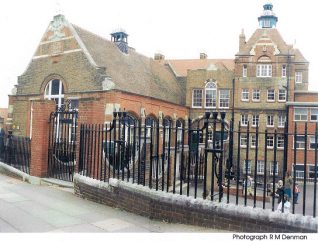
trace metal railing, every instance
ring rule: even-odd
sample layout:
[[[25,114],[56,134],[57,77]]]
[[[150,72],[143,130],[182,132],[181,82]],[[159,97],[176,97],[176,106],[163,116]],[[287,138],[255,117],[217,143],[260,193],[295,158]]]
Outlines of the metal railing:
[[[191,196],[239,205],[258,207],[275,211],[295,213],[316,216],[317,182],[317,125],[315,133],[309,133],[306,126],[302,133],[296,128],[294,133],[288,133],[287,128],[275,129],[260,131],[258,127],[243,126],[225,122],[225,113],[221,113],[220,118],[216,112],[212,114],[208,113],[202,119],[193,122],[180,120],[174,121],[168,118],[160,120],[150,117],[142,122],[124,112],[116,112],[112,124],[80,124],[80,135],[79,174],[106,182],[111,178],[115,178],[149,187],[158,191],[170,192],[175,194]],[[312,135],[316,136],[314,143]]]
[[[9,134],[0,136],[0,161],[17,169],[21,171],[29,174],[30,172],[30,157],[31,153],[30,149],[31,147],[30,142],[30,138],[26,137],[16,136],[12,135],[10,131]]]

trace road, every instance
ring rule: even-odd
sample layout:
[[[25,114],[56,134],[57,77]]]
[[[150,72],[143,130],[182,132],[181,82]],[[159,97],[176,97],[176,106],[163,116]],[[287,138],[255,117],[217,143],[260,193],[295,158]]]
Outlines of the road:
[[[152,220],[117,209],[85,200],[74,195],[72,189],[59,187],[52,185],[32,185],[0,173],[0,233],[13,233],[28,232],[43,233],[41,232],[92,233],[118,232],[123,233],[127,232],[142,233],[155,232],[159,233],[168,232],[207,232],[214,233],[223,231],[193,226],[178,224],[171,224]]]

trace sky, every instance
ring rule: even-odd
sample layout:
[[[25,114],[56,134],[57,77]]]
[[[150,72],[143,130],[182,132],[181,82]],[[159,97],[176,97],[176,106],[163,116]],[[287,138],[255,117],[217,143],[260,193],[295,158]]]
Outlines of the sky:
[[[0,107],[8,107],[8,95],[17,83],[17,79],[25,70],[50,22],[57,13],[63,13],[68,21],[110,40],[110,33],[119,28],[124,28],[129,35],[128,40],[129,45],[145,56],[153,57],[155,52],[159,52],[165,55],[166,59],[198,59],[200,52],[206,52],[209,58],[233,58],[238,51],[238,38],[243,28],[245,33],[247,40],[258,27],[258,18],[261,14],[265,0],[115,0],[12,0],[8,1],[1,1],[0,10],[0,54]],[[274,6],[273,10],[278,17],[277,28],[286,42],[298,48],[310,63],[309,70],[309,90],[318,91],[318,47],[317,40],[318,30],[316,18],[318,11],[318,0],[271,0]]]

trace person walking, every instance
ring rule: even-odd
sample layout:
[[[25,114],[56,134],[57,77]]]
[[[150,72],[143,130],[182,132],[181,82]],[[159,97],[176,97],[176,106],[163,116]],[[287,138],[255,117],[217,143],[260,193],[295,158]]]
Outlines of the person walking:
[[[246,180],[244,180],[243,190],[245,191],[245,186],[246,184],[246,188],[247,192],[246,190],[247,195],[252,196],[253,194],[252,189],[252,185],[253,179],[249,176],[247,176]]]
[[[4,152],[5,148],[5,132],[3,126],[2,122],[1,124],[0,122],[0,158],[3,157]]]
[[[278,203],[281,203],[282,199],[283,201],[284,193],[284,189],[283,182],[284,181],[280,180],[279,179],[278,184],[276,191],[275,196],[278,197]]]
[[[290,201],[292,194],[293,179],[289,172],[287,172],[285,182],[285,194],[288,195]]]
[[[295,187],[294,194],[295,192],[294,200],[294,204],[298,204],[298,200],[300,192],[300,189],[298,183],[295,183]]]

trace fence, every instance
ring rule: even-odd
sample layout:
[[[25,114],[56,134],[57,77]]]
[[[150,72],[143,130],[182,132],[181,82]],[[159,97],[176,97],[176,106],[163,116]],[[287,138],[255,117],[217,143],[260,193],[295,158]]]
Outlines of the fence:
[[[124,112],[115,112],[113,122],[109,124],[80,124],[80,141],[79,174],[106,182],[111,178],[115,178],[149,187],[158,191],[171,192],[175,194],[191,196],[239,205],[267,208],[284,212],[299,213],[316,217],[317,161],[317,125],[314,133],[309,133],[306,126],[303,133],[296,128],[293,133],[289,133],[286,126],[278,130],[275,129],[260,131],[258,126],[243,126],[240,122],[237,127],[231,122],[226,124],[224,112],[219,118],[217,113],[206,113],[204,118],[193,122],[180,120],[174,122],[169,118],[157,119],[153,117],[147,117],[143,122]],[[293,148],[288,148],[289,144],[293,143]],[[313,141],[312,136],[316,136]]]
[[[13,136],[9,131],[9,135],[1,135],[0,138],[0,161],[15,168],[20,170],[21,171],[29,174],[30,172],[30,154],[31,156],[30,147],[30,138],[26,137],[17,136]]]

